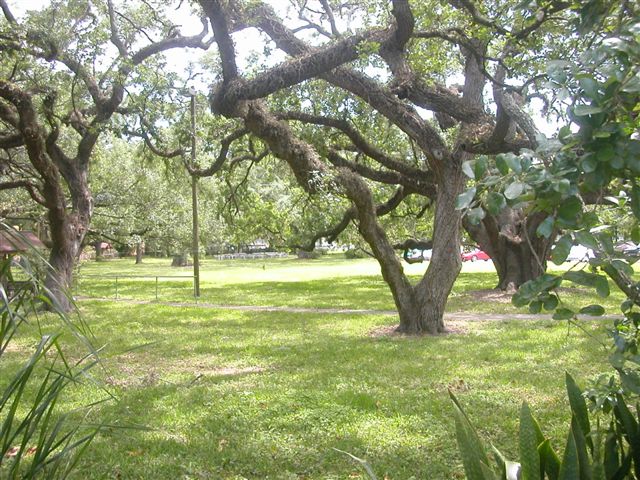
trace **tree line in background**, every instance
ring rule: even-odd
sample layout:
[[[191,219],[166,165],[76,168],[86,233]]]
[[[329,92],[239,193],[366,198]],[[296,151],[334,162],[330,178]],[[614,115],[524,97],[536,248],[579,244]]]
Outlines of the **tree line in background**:
[[[205,192],[203,235],[210,244],[259,236],[275,244],[311,249],[319,237],[344,241],[351,225],[378,261],[396,302],[402,332],[442,332],[445,303],[460,269],[461,229],[492,257],[502,289],[514,289],[544,274],[555,236],[574,226],[572,215],[590,228],[589,215],[579,216],[583,206],[610,202],[608,178],[597,168],[607,159],[619,158],[615,147],[596,150],[581,173],[557,167],[547,159],[558,141],[546,138],[535,125],[544,114],[553,122],[572,121],[582,128],[603,112],[589,103],[574,106],[576,94],[601,95],[600,89],[566,59],[580,57],[608,39],[637,13],[629,2],[582,1],[480,2],[338,1],[291,2],[286,12],[266,2],[208,0],[175,7],[191,9],[191,22],[201,24],[201,32],[186,36],[172,18],[172,11],[160,2],[60,1],[18,19],[6,0],[0,0],[2,11],[0,103],[3,190],[20,188],[47,213],[52,245],[48,286],[52,292],[70,286],[74,262],[93,231],[129,244],[147,243],[165,251],[177,249],[188,235],[188,177],[216,177],[200,184]],[[191,131],[186,106],[187,85],[211,84],[208,100],[211,112],[198,112],[198,156],[190,160]],[[396,250],[413,245],[434,250],[426,275],[413,285],[406,276]],[[239,57],[240,38],[248,29],[259,31],[262,51],[256,49],[248,62]],[[199,61],[174,72],[169,57],[196,50],[209,52]],[[531,168],[538,169],[547,189],[535,197],[531,180],[517,179]],[[576,185],[575,179],[604,178],[587,191]],[[590,70],[606,76],[605,63],[594,60]],[[277,64],[269,58],[276,49],[285,59]],[[597,142],[608,143],[600,131]],[[470,187],[470,179],[483,182]],[[571,131],[562,130],[560,141]]]

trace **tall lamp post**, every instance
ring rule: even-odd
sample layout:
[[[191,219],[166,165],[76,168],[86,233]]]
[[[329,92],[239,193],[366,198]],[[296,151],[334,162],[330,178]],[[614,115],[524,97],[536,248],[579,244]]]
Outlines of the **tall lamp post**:
[[[192,186],[192,228],[193,226],[192,241],[193,271],[194,279],[194,295],[196,299],[200,297],[200,284],[199,261],[199,234],[197,190],[197,175],[191,174]],[[190,98],[191,128],[191,164],[195,169],[196,155],[196,135],[195,104],[196,92],[194,88],[190,86],[189,90]]]

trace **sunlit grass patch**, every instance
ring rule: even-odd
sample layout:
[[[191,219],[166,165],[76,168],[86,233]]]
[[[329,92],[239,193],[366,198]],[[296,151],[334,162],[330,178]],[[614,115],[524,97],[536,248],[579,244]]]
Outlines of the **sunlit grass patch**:
[[[377,329],[394,325],[393,316],[305,314],[281,312],[246,312],[151,304],[137,305],[100,301],[81,301],[82,311],[103,350],[103,379],[110,392],[119,400],[98,406],[92,418],[109,424],[146,427],[150,429],[106,430],[95,443],[75,478],[279,478],[340,479],[362,474],[337,448],[368,459],[380,475],[392,478],[461,478],[462,472],[454,437],[448,389],[454,390],[474,418],[481,418],[480,432],[508,453],[515,453],[518,405],[526,398],[549,435],[561,445],[568,420],[562,372],[567,369],[583,382],[606,367],[606,356],[596,340],[553,320],[465,323],[464,333],[418,338],[370,334]],[[98,386],[81,388],[65,404],[68,408],[106,395]],[[592,322],[583,324],[599,339],[605,336],[604,327]]]
[[[209,259],[202,264],[201,296],[197,301],[221,305],[283,306],[311,308],[337,308],[391,310],[395,308],[390,291],[380,275],[378,263],[371,259],[347,260],[331,255],[313,260],[302,260],[292,258],[218,261]],[[131,259],[121,259],[104,262],[87,262],[82,265],[76,292],[81,295],[111,298],[129,298],[165,302],[194,302],[190,267],[171,268],[169,259],[154,259],[136,266]],[[465,262],[451,293],[447,306],[447,312],[502,313],[527,313],[527,308],[513,308],[508,294],[495,290],[498,278],[491,262]],[[568,283],[559,294],[568,307],[581,307],[594,303],[594,291]],[[608,313],[618,314],[622,295],[612,287],[612,296],[600,300],[608,309]],[[413,281],[417,281],[427,268],[426,264],[405,265],[405,270]],[[147,278],[133,277],[129,275],[141,275]]]

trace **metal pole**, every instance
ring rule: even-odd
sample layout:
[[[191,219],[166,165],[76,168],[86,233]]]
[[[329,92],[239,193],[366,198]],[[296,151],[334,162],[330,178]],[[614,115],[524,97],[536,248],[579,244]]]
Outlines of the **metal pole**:
[[[199,255],[198,209],[197,192],[197,179],[196,175],[192,175],[192,210],[193,218],[192,222],[193,226],[193,253],[194,293],[196,300],[200,295]],[[192,131],[191,154],[191,165],[195,168],[196,158],[196,131],[195,108],[195,90],[190,88],[191,100],[191,127]]]

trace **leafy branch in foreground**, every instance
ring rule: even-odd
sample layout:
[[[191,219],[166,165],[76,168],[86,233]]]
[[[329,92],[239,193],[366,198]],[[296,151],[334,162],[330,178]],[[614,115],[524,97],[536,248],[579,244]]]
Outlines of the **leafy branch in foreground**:
[[[13,375],[9,375],[5,386],[0,395],[0,477],[8,479],[23,478],[66,478],[76,466],[79,459],[99,431],[99,427],[89,425],[80,418],[89,413],[89,406],[78,411],[64,412],[59,407],[59,403],[66,391],[85,380],[90,369],[100,362],[97,353],[86,336],[87,328],[82,322],[71,318],[71,314],[60,309],[50,302],[49,297],[29,258],[35,257],[34,261],[42,260],[35,251],[21,256],[20,262],[14,262],[11,258],[0,261],[0,365],[3,371],[7,371],[8,362],[15,361],[15,352],[21,349],[10,349],[10,343],[15,343],[20,329],[33,321],[37,321],[41,337],[34,350]],[[68,331],[87,348],[88,354],[73,363],[65,354],[63,336]],[[45,332],[46,327],[40,321],[39,310],[45,302],[52,312],[46,315],[56,315],[62,324],[49,334]]]
[[[581,391],[568,374],[566,382],[572,413],[571,425],[562,459],[554,454],[526,405],[522,406],[520,433],[520,464],[508,464],[496,453],[497,469],[490,465],[484,448],[458,402],[454,397],[459,445],[469,479],[517,478],[528,479],[538,478],[561,479],[578,478],[607,479],[638,478],[640,474],[640,433],[636,416],[628,405],[640,394],[640,358],[637,351],[640,334],[640,283],[636,281],[633,266],[639,259],[615,248],[615,243],[621,235],[640,243],[640,188],[637,183],[640,166],[640,121],[637,114],[640,96],[640,27],[637,15],[618,15],[616,28],[603,30],[584,54],[574,62],[551,62],[548,77],[571,101],[567,114],[577,128],[576,133],[568,126],[560,130],[557,141],[542,145],[538,150],[496,157],[494,166],[488,166],[484,157],[467,164],[466,171],[479,182],[459,198],[459,206],[469,209],[474,221],[482,220],[484,209],[497,211],[507,204],[528,202],[528,209],[547,215],[536,231],[537,236],[556,240],[550,259],[557,264],[564,263],[573,245],[581,245],[593,252],[588,260],[561,274],[545,274],[521,286],[512,299],[516,306],[529,305],[530,312],[553,311],[554,319],[576,322],[579,314],[597,316],[604,315],[605,309],[597,303],[576,310],[563,304],[558,289],[565,281],[594,289],[599,298],[610,295],[609,279],[627,296],[621,305],[622,317],[616,319],[612,330],[613,346],[609,361],[619,377],[597,383],[586,392]],[[584,23],[607,12],[594,12],[595,1],[581,4],[582,30]],[[586,397],[598,421],[595,427],[590,426]],[[600,425],[601,418],[608,422],[608,428]]]

